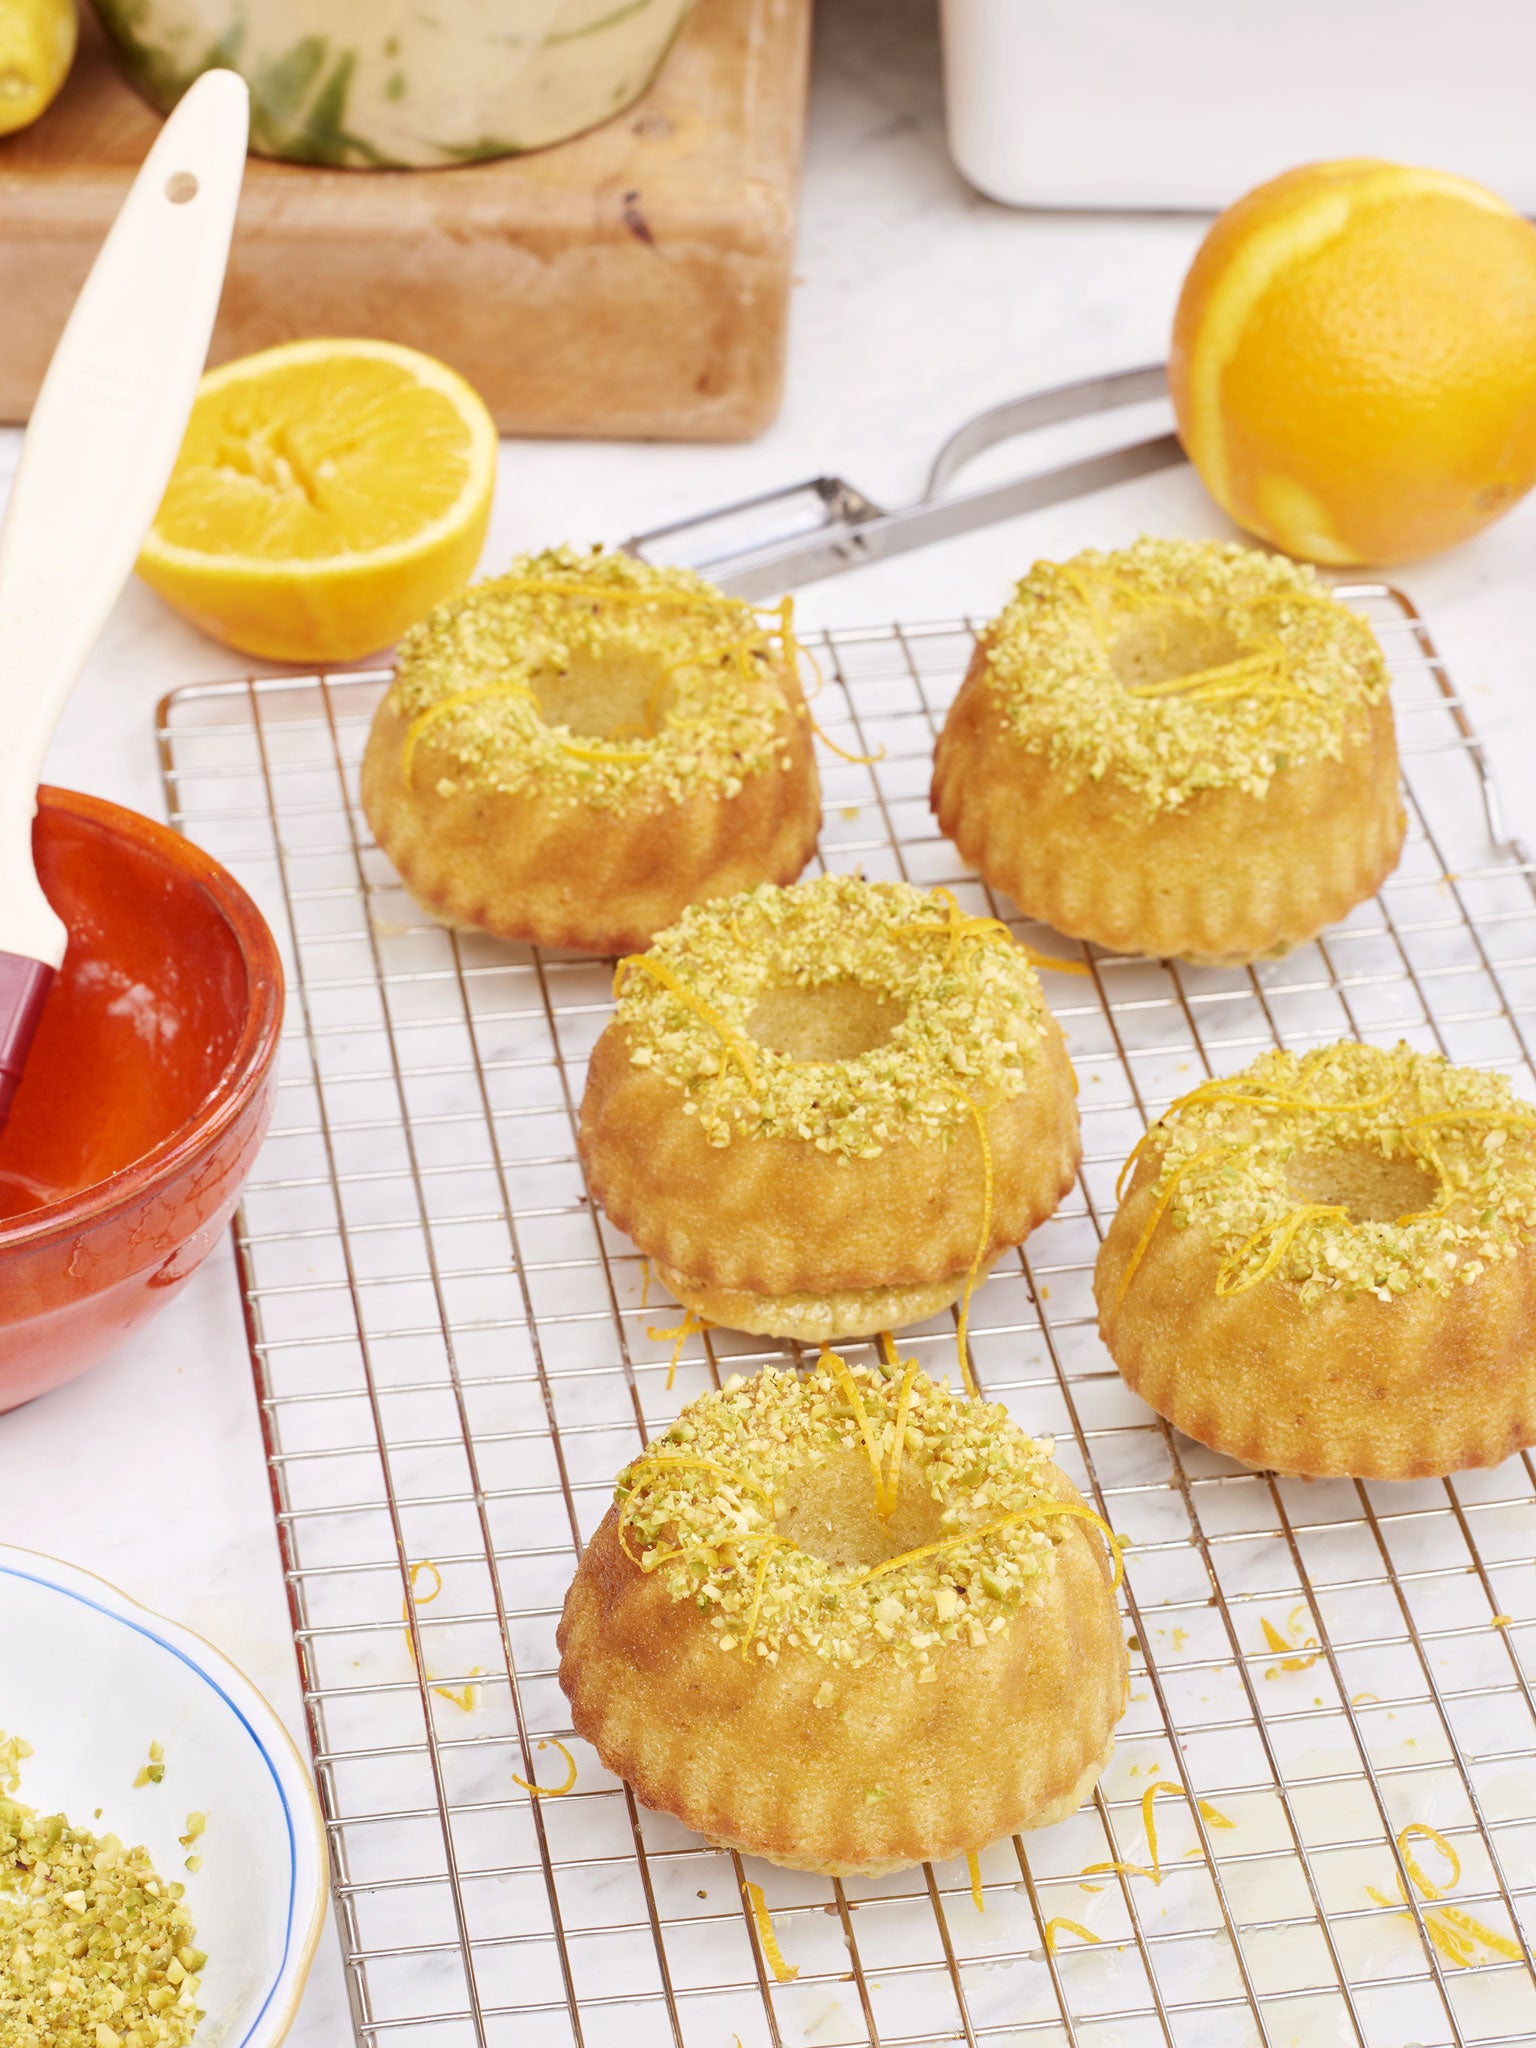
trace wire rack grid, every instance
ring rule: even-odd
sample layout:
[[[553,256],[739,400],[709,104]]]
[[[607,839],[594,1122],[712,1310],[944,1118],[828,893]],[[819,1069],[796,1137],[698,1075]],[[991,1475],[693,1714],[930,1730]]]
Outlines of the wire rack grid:
[[[829,761],[820,860],[949,887],[1038,947],[1081,959],[1088,975],[1044,979],[1080,1077],[1085,1142],[1080,1183],[977,1295],[971,1327],[978,1378],[1037,1434],[1126,1539],[1132,1699],[1094,1801],[1046,1833],[995,1843],[980,1858],[980,1907],[964,1861],[873,1881],[790,1874],[722,1851],[642,1806],[571,1733],[552,1637],[574,1562],[610,1499],[613,1474],[685,1401],[783,1348],[718,1329],[688,1340],[670,1385],[665,1307],[645,1304],[642,1260],[587,1201],[573,1142],[585,1059],[611,1008],[606,964],[441,928],[403,894],[356,801],[356,764],[385,677],[360,673],[209,685],[177,691],[161,708],[163,772],[173,821],[235,868],[273,921],[291,984],[276,1120],[235,1226],[256,1384],[358,2040],[426,2048],[1438,2048],[1536,2037],[1536,1468],[1527,1454],[1496,1470],[1413,1484],[1307,1482],[1248,1471],[1176,1434],[1128,1392],[1097,1337],[1089,1281],[1117,1170],[1135,1139],[1172,1098],[1283,1043],[1298,1050],[1356,1034],[1506,1070],[1530,1093],[1536,1028],[1536,878],[1518,849],[1500,844],[1486,761],[1420,617],[1379,585],[1343,591],[1375,624],[1394,670],[1410,837],[1399,869],[1375,899],[1312,945],[1250,970],[1108,956],[1022,921],[960,867],[925,803],[932,740],[972,646],[969,623],[822,633],[828,733],[872,765]],[[936,1373],[954,1369],[952,1317],[902,1339]],[[782,1982],[743,1888],[761,1885],[784,1959]],[[1471,1915],[1493,1940],[1458,1944],[1452,1912]]]

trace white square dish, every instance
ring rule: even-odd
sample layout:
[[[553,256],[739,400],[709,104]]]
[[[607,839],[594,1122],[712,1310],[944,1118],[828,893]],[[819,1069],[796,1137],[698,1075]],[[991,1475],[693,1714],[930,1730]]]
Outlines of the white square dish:
[[[1329,158],[1375,156],[1445,170],[1483,182],[1521,210],[1536,210],[1536,153],[1530,148],[1529,81],[1536,72],[1536,10],[1515,0],[1468,0],[1451,15],[1438,0],[1294,0],[1282,9],[1199,0],[941,0],[950,151],[963,174],[989,197],[1020,206],[1217,210],[1285,168]]]

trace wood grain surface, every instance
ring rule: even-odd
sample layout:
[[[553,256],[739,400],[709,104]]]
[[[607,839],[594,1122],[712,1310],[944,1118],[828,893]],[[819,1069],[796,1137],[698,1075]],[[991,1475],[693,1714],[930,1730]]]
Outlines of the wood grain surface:
[[[703,0],[646,98],[602,128],[551,149],[480,165],[412,171],[331,170],[250,159],[211,362],[314,334],[378,336],[421,348],[451,363],[482,392],[504,433],[730,441],[758,434],[776,413],[782,387],[797,183],[804,122],[811,0]],[[36,126],[0,143],[0,421],[24,420],[70,306],[160,119],[118,75],[99,29],[86,19],[77,64],[60,98]]]

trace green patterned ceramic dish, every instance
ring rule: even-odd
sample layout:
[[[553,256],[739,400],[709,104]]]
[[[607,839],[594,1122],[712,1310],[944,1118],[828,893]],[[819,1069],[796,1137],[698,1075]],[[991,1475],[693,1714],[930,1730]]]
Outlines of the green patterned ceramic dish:
[[[157,107],[168,111],[196,76],[215,65],[235,68],[252,89],[251,146],[256,153],[301,162],[368,168],[453,165],[540,148],[593,127],[631,105],[649,85],[694,4],[692,0],[95,0],[131,79]]]

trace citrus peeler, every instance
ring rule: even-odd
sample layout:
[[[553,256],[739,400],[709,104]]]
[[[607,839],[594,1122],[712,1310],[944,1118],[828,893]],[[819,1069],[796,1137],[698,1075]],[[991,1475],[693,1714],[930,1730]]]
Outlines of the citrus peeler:
[[[1166,396],[1166,366],[1155,364],[1101,374],[1013,399],[975,416],[951,433],[933,461],[922,496],[908,505],[887,509],[841,477],[824,475],[649,530],[622,543],[637,557],[683,563],[700,571],[729,595],[762,599],[988,525],[1180,464],[1186,459],[1177,437],[1169,431],[967,494],[948,494],[947,488],[964,465],[989,448],[1018,435]]]

